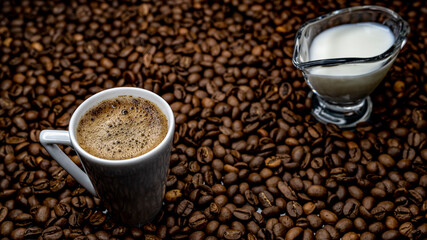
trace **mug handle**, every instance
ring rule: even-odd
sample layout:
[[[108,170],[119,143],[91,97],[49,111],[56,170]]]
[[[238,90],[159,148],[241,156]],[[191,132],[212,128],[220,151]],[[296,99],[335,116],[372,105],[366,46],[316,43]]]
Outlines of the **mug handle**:
[[[94,196],[97,196],[95,189],[89,178],[87,174],[80,169],[57,145],[58,144],[70,146],[72,147],[72,145],[68,131],[60,130],[43,130],[40,134],[40,142],[54,159],[75,179]]]

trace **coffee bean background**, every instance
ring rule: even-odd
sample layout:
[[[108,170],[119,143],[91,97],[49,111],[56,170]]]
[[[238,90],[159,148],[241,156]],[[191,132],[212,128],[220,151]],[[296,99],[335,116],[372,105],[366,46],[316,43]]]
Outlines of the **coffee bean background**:
[[[308,1],[299,0],[153,1],[49,1],[33,0],[12,1],[2,0],[0,6],[0,239],[305,239],[425,239],[427,235],[427,81],[427,5],[425,1],[352,1],[330,0]],[[156,92],[170,103],[176,118],[176,131],[163,209],[152,222],[140,227],[127,226],[113,220],[105,211],[100,199],[93,197],[51,158],[39,143],[38,135],[42,129],[66,129],[73,111],[88,97],[101,90],[120,86],[136,86]],[[340,8],[367,4],[386,6],[400,14],[412,26],[408,41],[386,78],[372,95],[374,109],[371,122],[361,124],[353,131],[343,131],[334,126],[317,123],[310,114],[309,88],[300,73],[291,63],[295,32],[307,20]],[[77,156],[70,147],[63,147],[75,163],[81,165]]]

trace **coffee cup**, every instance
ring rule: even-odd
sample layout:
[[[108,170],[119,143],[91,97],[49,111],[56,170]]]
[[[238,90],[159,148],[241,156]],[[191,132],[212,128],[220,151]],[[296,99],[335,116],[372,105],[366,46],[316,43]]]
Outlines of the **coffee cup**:
[[[139,226],[152,220],[162,207],[162,202],[165,192],[165,184],[168,173],[175,123],[173,113],[168,103],[155,93],[143,89],[130,87],[120,87],[102,91],[88,98],[76,109],[71,118],[68,130],[43,130],[40,134],[40,142],[54,159],[78,182],[92,194],[100,198],[113,217],[126,224]],[[154,105],[163,115],[167,121],[164,138],[160,140],[158,144],[146,152],[133,157],[117,160],[97,156],[85,150],[79,142],[77,136],[77,131],[80,121],[87,112],[101,103],[122,96],[129,96],[134,98],[146,100]],[[71,146],[80,158],[82,169],[78,166],[59,148],[57,144]]]

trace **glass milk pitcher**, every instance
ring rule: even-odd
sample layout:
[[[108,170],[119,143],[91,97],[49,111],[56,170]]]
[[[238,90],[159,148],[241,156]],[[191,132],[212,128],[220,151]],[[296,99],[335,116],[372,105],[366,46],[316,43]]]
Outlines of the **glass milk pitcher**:
[[[307,22],[301,26],[296,35],[293,57],[293,63],[303,74],[306,81],[313,91],[312,98],[312,114],[319,122],[335,124],[342,128],[353,128],[358,123],[368,120],[372,110],[372,102],[369,96],[385,77],[402,47],[405,45],[407,36],[409,32],[409,25],[396,13],[389,9],[378,6],[358,6],[335,11]],[[310,47],[315,37],[320,33],[330,28],[345,24],[352,24],[354,23],[376,23],[389,28],[394,37],[394,42],[387,50],[380,54],[372,57],[350,57],[310,60]],[[372,71],[358,73],[358,69],[365,69],[369,67],[375,66]],[[353,74],[345,74],[347,70]]]

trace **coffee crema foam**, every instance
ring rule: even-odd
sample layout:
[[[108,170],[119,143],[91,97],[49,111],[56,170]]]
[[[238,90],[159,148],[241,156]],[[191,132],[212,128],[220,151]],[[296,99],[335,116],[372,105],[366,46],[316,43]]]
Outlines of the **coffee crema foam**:
[[[86,112],[80,120],[77,129],[77,141],[82,148],[89,153],[99,158],[111,160],[121,160],[133,158],[145,154],[160,144],[167,134],[168,126],[167,120],[165,116],[158,107],[151,102],[140,97],[124,96],[120,96],[115,98],[104,100],[97,105]]]

